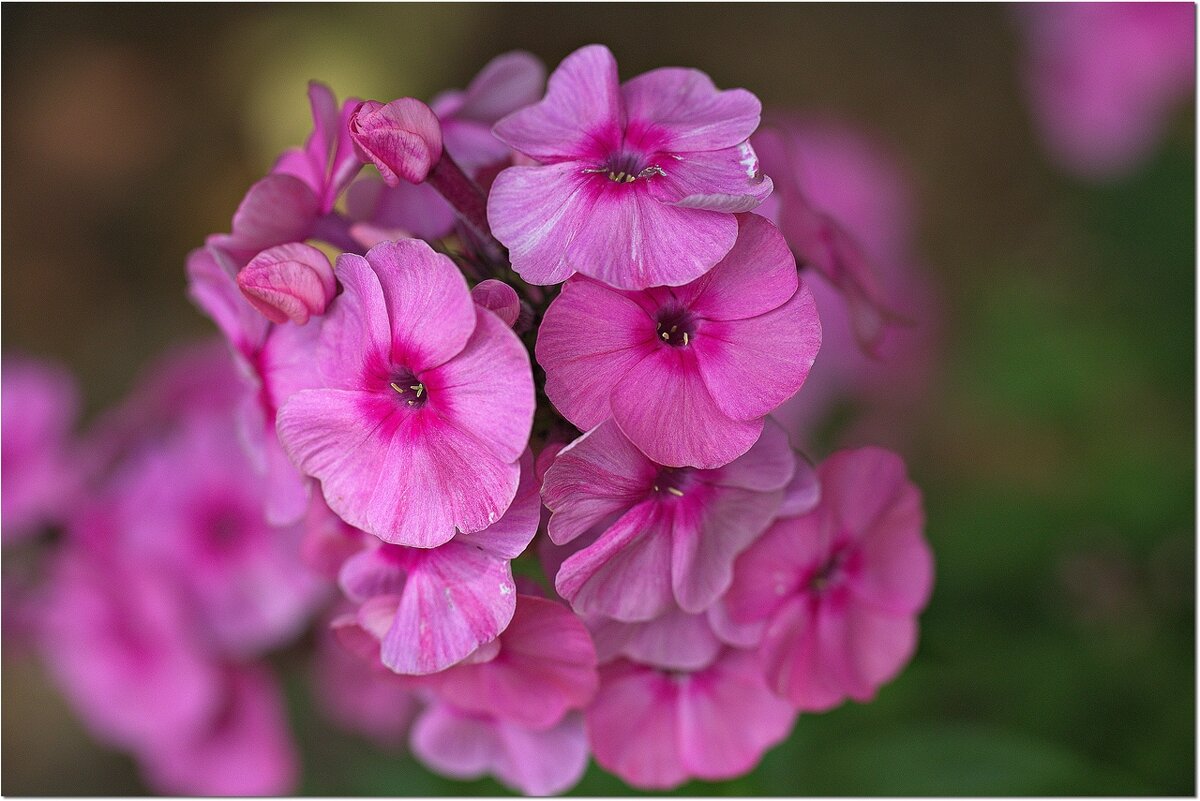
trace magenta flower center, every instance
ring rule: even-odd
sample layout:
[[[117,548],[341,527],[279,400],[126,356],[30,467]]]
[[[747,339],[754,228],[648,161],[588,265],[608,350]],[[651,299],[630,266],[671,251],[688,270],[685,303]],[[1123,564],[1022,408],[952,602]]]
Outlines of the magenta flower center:
[[[394,372],[389,385],[391,390],[398,396],[397,401],[409,408],[417,409],[422,408],[428,400],[429,395],[424,384],[410,371],[404,368]]]
[[[683,347],[689,345],[696,335],[696,317],[686,308],[675,306],[667,306],[660,309],[656,317],[657,324],[656,329],[658,337],[663,343],[676,347]]]
[[[657,175],[666,175],[660,166],[651,163],[643,154],[631,152],[618,152],[609,156],[607,160],[600,166],[585,171],[589,173],[606,175],[609,180],[616,183],[632,183],[640,178],[647,178]]]

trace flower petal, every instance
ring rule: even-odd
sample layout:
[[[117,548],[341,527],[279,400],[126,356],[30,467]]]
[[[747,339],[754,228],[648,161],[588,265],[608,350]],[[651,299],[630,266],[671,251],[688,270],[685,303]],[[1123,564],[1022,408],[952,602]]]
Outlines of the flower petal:
[[[679,715],[675,691],[669,678],[658,671],[622,660],[601,667],[601,684],[595,700],[585,713],[588,737],[598,764],[633,786],[643,789],[667,789],[679,785],[688,777],[679,749]]]
[[[718,90],[708,75],[696,69],[667,67],[646,72],[624,83],[620,88],[630,129],[647,129],[640,144],[647,149],[666,150],[673,152],[710,151],[735,146],[749,138],[759,125],[762,107],[757,97],[745,89]]]
[[[724,487],[734,487],[762,492],[769,492],[787,487],[796,469],[797,457],[791,449],[787,433],[778,423],[768,418],[764,423],[763,431],[757,442],[743,455],[729,464],[703,474],[703,482]]]
[[[624,434],[655,462],[671,467],[692,466],[707,469],[723,466],[745,453],[757,440],[763,428],[763,419],[742,421],[732,419],[721,411],[702,379],[693,349],[664,346],[657,348],[630,369],[614,390],[611,400],[613,416]]]
[[[660,165],[664,174],[654,177],[648,184],[651,196],[661,202],[688,208],[705,209],[729,213],[747,212],[756,209],[773,191],[773,181],[761,172],[758,158],[749,142],[745,141],[735,146],[718,150],[676,155],[671,159],[664,159]]]

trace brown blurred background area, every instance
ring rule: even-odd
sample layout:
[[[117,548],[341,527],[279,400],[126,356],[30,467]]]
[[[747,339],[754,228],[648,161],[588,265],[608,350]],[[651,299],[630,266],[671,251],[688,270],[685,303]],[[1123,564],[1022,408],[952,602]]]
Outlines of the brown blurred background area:
[[[96,5],[7,3],[2,9],[2,345],[65,362],[79,379],[89,416],[121,399],[146,363],[167,345],[214,331],[185,297],[184,256],[210,233],[224,231],[243,194],[286,146],[302,143],[310,125],[305,82],[316,77],[346,95],[385,100],[463,86],[492,56],[517,47],[530,50],[552,67],[578,46],[601,41],[615,51],[624,79],[661,65],[702,68],[722,87],[746,86],[769,108],[794,108],[832,115],[866,131],[898,156],[914,183],[918,250],[942,297],[947,356],[927,403],[907,424],[904,454],[927,494],[939,582],[909,683],[878,708],[900,733],[920,714],[1017,732],[1079,758],[1120,765],[1134,788],[1185,795],[1194,745],[1194,422],[1194,109],[1179,113],[1154,164],[1117,188],[1087,188],[1054,169],[1036,139],[1018,77],[1019,44],[1010,8],[993,4],[446,4]],[[92,743],[28,654],[5,654],[3,678],[4,793],[142,793],[130,760]],[[867,706],[818,729],[830,735],[875,726]],[[350,793],[334,780],[308,789]],[[918,794],[959,788],[917,783]]]

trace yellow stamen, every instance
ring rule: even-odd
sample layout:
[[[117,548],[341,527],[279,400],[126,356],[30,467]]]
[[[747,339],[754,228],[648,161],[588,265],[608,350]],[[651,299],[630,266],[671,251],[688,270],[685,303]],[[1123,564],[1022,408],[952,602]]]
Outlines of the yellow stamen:
[[[399,394],[403,394],[405,391],[394,382],[391,382],[390,385],[393,390]]]
[[[669,487],[668,492],[678,497],[683,497],[684,493],[680,490],[674,487]]]

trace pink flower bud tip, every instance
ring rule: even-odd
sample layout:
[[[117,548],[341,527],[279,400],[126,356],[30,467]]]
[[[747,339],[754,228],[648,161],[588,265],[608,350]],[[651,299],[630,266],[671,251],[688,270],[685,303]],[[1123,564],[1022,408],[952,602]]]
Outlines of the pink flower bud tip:
[[[311,316],[323,314],[336,293],[336,280],[328,259],[320,250],[302,243],[291,243],[266,249],[249,262],[238,274],[237,283],[242,293],[257,310],[274,323],[292,322],[298,325],[304,325]]]
[[[426,104],[414,98],[400,98],[385,105],[375,101],[365,101],[351,116],[349,124],[351,137],[360,150],[364,160],[375,164],[387,185],[394,187],[399,185],[401,179],[416,184],[422,183],[441,158],[443,150],[442,133],[438,118]]]

